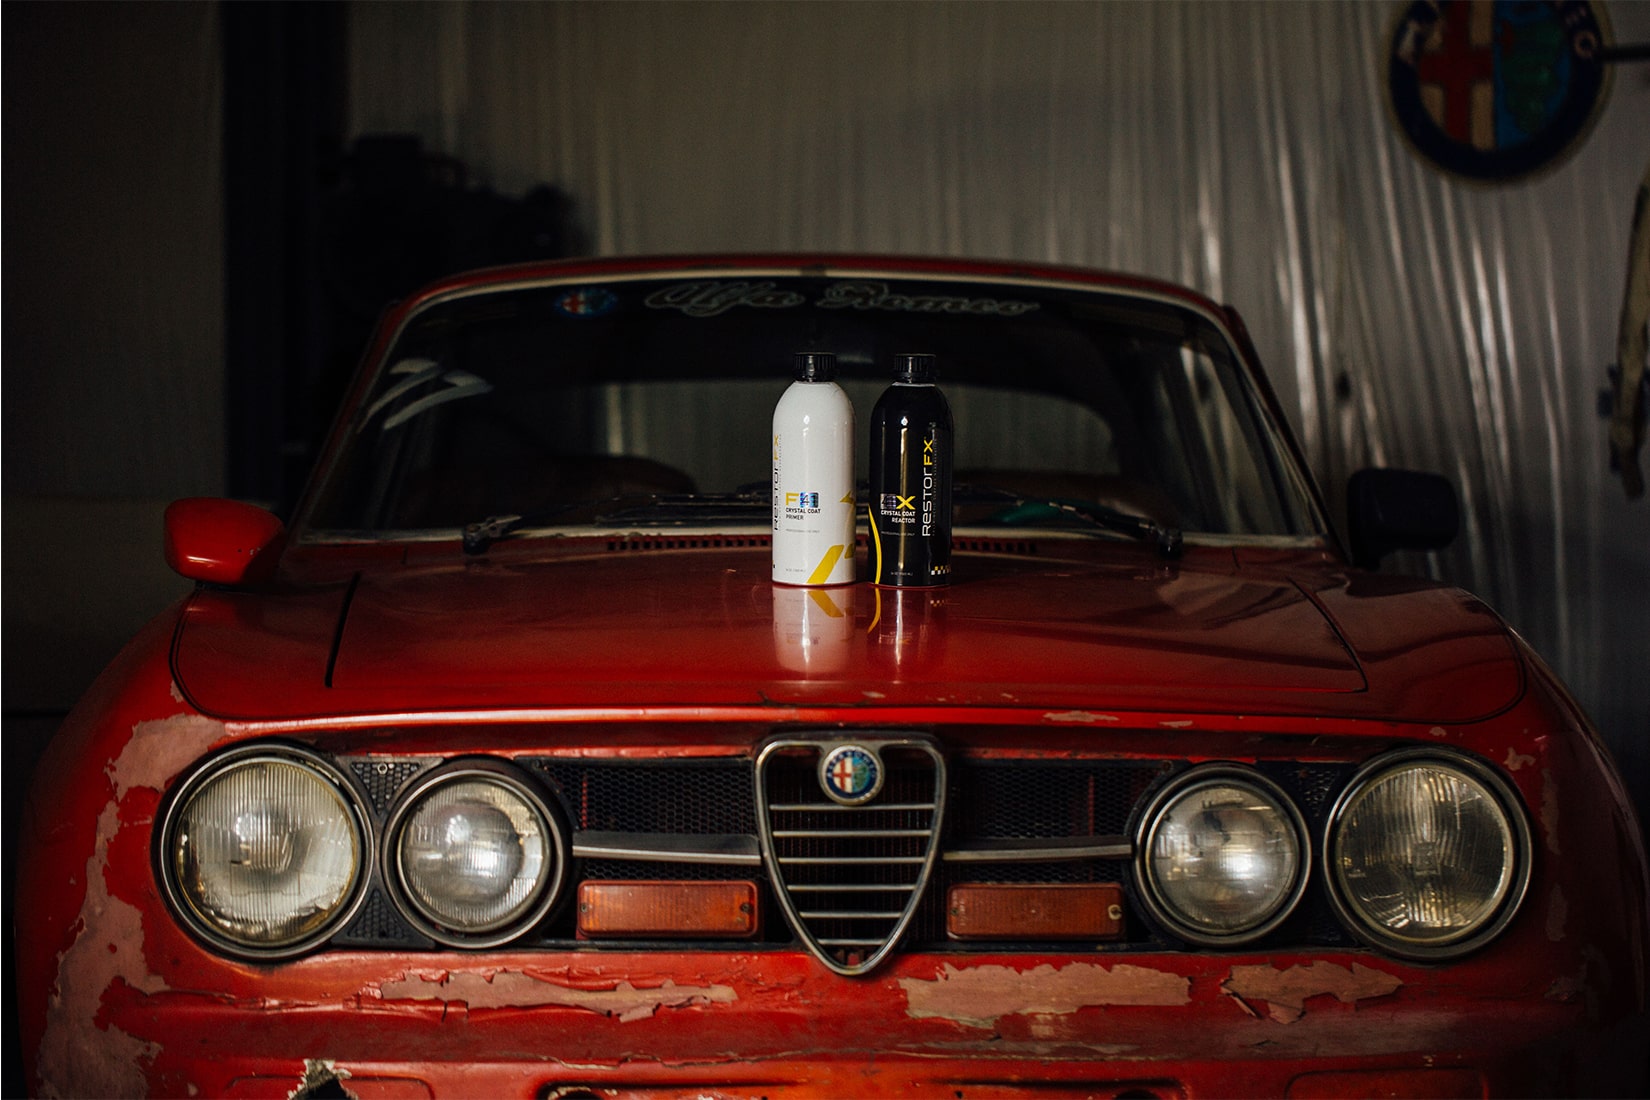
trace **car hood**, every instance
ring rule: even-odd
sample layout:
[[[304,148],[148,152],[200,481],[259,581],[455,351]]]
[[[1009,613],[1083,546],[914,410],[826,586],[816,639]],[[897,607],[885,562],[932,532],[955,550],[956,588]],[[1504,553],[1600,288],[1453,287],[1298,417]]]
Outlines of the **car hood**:
[[[1050,710],[1339,714],[1444,722],[1470,720],[1511,704],[1521,687],[1520,667],[1506,632],[1494,615],[1463,593],[1437,586],[1352,578],[1321,563],[1245,565],[1234,551],[1201,549],[1169,564],[1138,548],[1106,545],[1089,561],[981,553],[959,560],[959,581],[942,589],[796,588],[771,584],[766,549],[637,551],[621,549],[396,565],[365,570],[335,583],[279,586],[266,591],[200,591],[185,608],[173,649],[179,689],[205,713],[250,720],[487,709],[880,706],[1036,707]]]

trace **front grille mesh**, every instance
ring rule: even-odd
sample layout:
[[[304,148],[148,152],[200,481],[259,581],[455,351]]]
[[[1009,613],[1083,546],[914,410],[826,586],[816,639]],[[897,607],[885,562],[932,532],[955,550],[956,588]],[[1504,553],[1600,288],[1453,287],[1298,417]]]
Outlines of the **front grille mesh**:
[[[528,760],[527,766],[549,780],[559,795],[575,829],[688,835],[725,834],[756,835],[756,825],[750,763],[745,758],[727,760],[652,762],[639,763],[605,760]]]
[[[1125,834],[1134,808],[1148,789],[1171,771],[1169,763],[1160,761],[1074,761],[992,760],[971,762],[955,770],[953,783],[958,814],[966,814],[965,833],[972,839],[1026,839]]]

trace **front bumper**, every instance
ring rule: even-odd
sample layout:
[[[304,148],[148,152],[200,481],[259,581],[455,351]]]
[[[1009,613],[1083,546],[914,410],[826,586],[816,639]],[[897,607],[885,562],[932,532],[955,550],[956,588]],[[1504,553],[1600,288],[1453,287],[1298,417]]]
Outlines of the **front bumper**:
[[[1366,953],[1295,956],[906,956],[865,978],[837,977],[804,953],[780,951],[736,955],[605,952],[472,957],[453,954],[333,954],[240,975],[247,996],[226,995],[221,973],[200,993],[116,983],[70,1045],[42,1044],[44,1093],[258,1096],[878,1096],[997,1097],[1039,1095],[1119,1097],[1622,1094],[1644,1090],[1649,1031],[1643,1018],[1604,1023],[1587,983],[1556,980],[1545,989],[1485,980],[1481,964],[1431,969],[1401,965]]]

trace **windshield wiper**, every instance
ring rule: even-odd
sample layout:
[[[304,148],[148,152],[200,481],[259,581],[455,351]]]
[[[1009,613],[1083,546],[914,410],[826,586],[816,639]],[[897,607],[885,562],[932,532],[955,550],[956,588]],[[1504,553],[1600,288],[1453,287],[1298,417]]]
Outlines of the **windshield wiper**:
[[[1025,495],[988,485],[958,484],[953,488],[953,501],[972,499],[1001,500],[1016,507],[1050,510],[1073,516],[1094,527],[1127,535],[1152,544],[1161,557],[1177,558],[1183,550],[1183,533],[1179,528],[1159,524],[1151,518],[1114,509],[1097,503],[1050,499]]]
[[[625,505],[591,516],[591,524],[625,522],[643,518],[664,523],[720,519],[742,514],[755,505],[767,506],[770,498],[768,487],[742,486],[735,492],[702,494],[626,494],[562,504],[528,513],[492,515],[462,527],[463,553],[473,556],[485,553],[493,542],[571,511]],[[999,500],[1014,507],[1052,511],[1077,518],[1089,526],[1150,542],[1162,558],[1177,558],[1183,550],[1183,534],[1179,528],[1159,524],[1153,520],[1096,503],[1049,499],[1021,494],[992,486],[961,484],[954,487],[953,500]]]
[[[463,553],[474,556],[485,553],[491,544],[524,528],[535,526],[572,511],[624,505],[609,511],[599,511],[588,521],[595,524],[623,522],[644,518],[657,522],[682,522],[720,519],[746,512],[753,505],[768,506],[770,492],[764,487],[760,492],[743,487],[737,492],[699,494],[633,493],[565,503],[523,514],[498,514],[462,526]]]

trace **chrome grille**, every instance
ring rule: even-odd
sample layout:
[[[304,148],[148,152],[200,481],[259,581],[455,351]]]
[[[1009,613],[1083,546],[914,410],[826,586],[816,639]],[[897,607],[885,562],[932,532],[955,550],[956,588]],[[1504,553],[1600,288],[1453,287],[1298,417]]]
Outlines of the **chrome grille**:
[[[833,734],[829,739],[776,741],[766,746],[758,759],[758,813],[764,858],[782,906],[794,931],[826,966],[845,976],[867,972],[896,944],[917,909],[937,857],[946,786],[944,761],[933,745],[922,739],[843,738]],[[828,797],[819,778],[820,761],[832,748],[851,743],[878,755],[887,774],[880,794],[862,805],[842,805]]]

